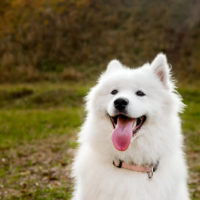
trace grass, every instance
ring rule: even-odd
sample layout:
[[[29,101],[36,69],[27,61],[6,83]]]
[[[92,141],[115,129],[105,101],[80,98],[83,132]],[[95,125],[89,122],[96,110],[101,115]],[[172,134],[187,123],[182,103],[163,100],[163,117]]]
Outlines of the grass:
[[[69,199],[72,191],[72,180],[70,177],[70,169],[76,146],[76,135],[82,122],[84,117],[83,106],[83,99],[91,84],[80,82],[70,82],[56,83],[40,82],[33,84],[14,84],[16,85],[5,84],[0,86],[0,199],[11,200],[26,200],[30,199],[39,200],[60,200]],[[183,127],[189,166],[190,176],[189,183],[191,192],[192,200],[200,199],[200,190],[199,186],[200,178],[200,163],[199,152],[200,140],[199,136],[200,132],[200,107],[199,103],[200,97],[200,89],[194,88],[181,87],[179,91],[184,96],[184,102],[187,106],[184,113],[181,116],[183,120]]]
[[[184,99],[184,103],[186,104],[185,112],[182,114],[183,128],[184,133],[185,137],[186,151],[188,159],[189,168],[190,176],[189,182],[192,200],[196,200],[200,199],[200,189],[199,185],[200,181],[200,159],[199,155],[200,151],[199,146],[200,148],[200,136],[199,138],[200,132],[200,103],[199,105],[200,99],[200,90],[199,88],[193,89],[195,88],[181,88],[180,91]]]
[[[19,110],[4,110],[0,112],[0,120],[1,124],[0,131],[1,132],[0,137],[0,148],[5,148],[15,144],[20,143],[26,141],[30,141],[34,139],[39,139],[47,137],[53,135],[58,134],[56,135],[66,134],[72,130],[80,125],[81,115],[81,109],[75,107],[61,108],[49,109],[43,110],[45,109]]]
[[[187,146],[188,151],[192,151],[199,152],[200,150],[199,148],[200,144],[200,136],[199,138],[200,132],[200,103],[199,105],[200,99],[200,90],[198,89],[187,89],[181,88],[179,92],[181,93],[184,98],[184,102],[186,105],[185,111],[182,115],[183,125],[183,129],[185,134],[185,138]]]
[[[71,192],[70,163],[71,165],[74,149],[76,146],[75,140],[76,136],[75,134],[78,130],[83,118],[83,97],[87,90],[87,86],[71,83],[55,84],[46,82],[35,84],[0,85],[0,89],[0,153],[0,199],[6,199],[10,200],[19,199],[69,199]]]

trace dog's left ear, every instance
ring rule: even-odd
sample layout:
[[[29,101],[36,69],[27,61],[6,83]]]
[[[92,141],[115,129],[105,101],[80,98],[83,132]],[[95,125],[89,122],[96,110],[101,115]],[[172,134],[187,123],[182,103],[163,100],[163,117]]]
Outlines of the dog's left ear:
[[[122,64],[118,61],[118,60],[114,59],[110,61],[107,67],[106,72],[107,73],[113,72],[112,73],[118,70],[123,68]]]
[[[168,90],[170,87],[170,69],[168,64],[167,61],[166,55],[162,54],[164,53],[159,53],[155,58],[151,64],[151,67],[156,75],[157,75],[160,80]]]

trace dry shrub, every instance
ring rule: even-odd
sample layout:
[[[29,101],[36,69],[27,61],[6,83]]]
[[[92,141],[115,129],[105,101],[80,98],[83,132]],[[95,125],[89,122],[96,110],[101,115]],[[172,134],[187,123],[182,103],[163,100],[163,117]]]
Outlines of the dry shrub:
[[[20,82],[18,81],[27,82],[32,82],[44,79],[44,75],[43,75],[35,68],[31,66],[25,67],[27,66],[20,66],[16,67],[7,67],[0,68],[0,74],[1,74],[0,78],[0,82]]]
[[[79,80],[84,78],[84,75],[75,69],[73,68],[68,68],[70,69],[65,69],[62,74],[62,79],[65,80]]]
[[[175,71],[182,71],[186,74],[200,74],[199,62],[198,58],[199,52],[200,36],[199,38],[200,24],[199,12],[200,6],[199,1],[186,1],[174,0],[173,3],[169,0],[162,1],[134,0],[127,0],[123,1],[119,0],[66,0],[44,0],[40,1],[34,0],[30,1],[26,0],[0,0],[0,16],[2,20],[0,22],[0,67],[5,66],[7,71],[0,70],[6,77],[0,77],[0,81],[8,79],[7,73],[11,73],[11,76],[17,76],[11,72],[19,73],[19,81],[24,80],[24,75],[28,77],[27,80],[37,80],[41,76],[36,72],[48,68],[45,73],[51,71],[51,65],[59,65],[66,66],[64,71],[63,79],[79,79],[82,75],[75,70],[67,67],[68,66],[96,66],[104,64],[113,58],[117,58],[127,65],[133,64],[138,65],[152,59],[160,51],[166,52]],[[26,69],[7,70],[9,66],[16,68],[21,68],[17,66],[33,66]],[[26,70],[30,70],[29,74]],[[33,78],[29,77],[33,74]]]
[[[19,89],[9,91],[5,90],[0,90],[0,101],[4,101],[5,100],[11,102],[9,101],[13,101],[13,100],[22,98],[27,97],[33,94],[35,92],[32,89],[28,88],[17,88]]]

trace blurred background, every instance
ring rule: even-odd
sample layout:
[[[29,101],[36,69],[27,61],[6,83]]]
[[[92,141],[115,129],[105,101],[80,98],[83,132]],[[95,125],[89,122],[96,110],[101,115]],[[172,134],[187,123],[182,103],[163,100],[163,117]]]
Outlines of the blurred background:
[[[185,137],[185,150],[188,159],[190,175],[189,183],[192,200],[200,200],[200,136],[200,45],[200,1],[192,0],[95,0],[0,0],[0,7],[0,199],[12,200],[17,199],[70,199],[73,181],[70,177],[70,170],[73,156],[77,145],[76,136],[85,115],[83,107],[84,103],[83,99],[90,87],[95,84],[96,79],[111,59],[116,58],[128,66],[135,67],[152,60],[158,52],[166,53],[174,75],[178,81],[179,91],[182,96],[187,107],[181,116],[183,120],[183,130]]]

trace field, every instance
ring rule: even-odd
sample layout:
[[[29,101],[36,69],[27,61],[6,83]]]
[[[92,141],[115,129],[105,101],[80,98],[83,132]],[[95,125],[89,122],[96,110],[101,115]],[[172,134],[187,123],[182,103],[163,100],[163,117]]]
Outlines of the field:
[[[72,188],[72,180],[70,177],[70,169],[75,150],[77,145],[76,140],[77,133],[85,115],[83,107],[84,103],[83,99],[90,86],[94,83],[76,82],[75,81],[58,83],[40,82],[33,84],[4,84],[0,85],[0,199],[11,200],[26,200],[30,199],[37,200],[58,200],[70,199]],[[200,200],[200,159],[199,155],[200,151],[200,122],[200,89],[194,86],[190,87],[181,86],[179,90],[183,97],[186,105],[185,111],[181,116],[183,120],[183,127],[185,138],[185,151],[188,159],[190,176],[189,183],[192,200]]]
[[[186,105],[185,112],[181,114],[185,139],[185,148],[190,176],[189,183],[192,200],[200,200],[200,91],[200,58],[199,54],[200,50],[200,1],[193,1],[167,0],[163,1],[133,0],[71,0],[67,1],[63,0],[0,0],[0,118],[0,200],[59,200],[70,199],[73,187],[73,181],[70,175],[71,164],[77,147],[77,134],[85,116],[83,99],[89,89],[94,83],[95,77],[113,57],[118,59],[125,65],[129,66],[133,64],[138,67],[145,62],[152,60],[159,51],[166,54],[176,77],[185,83],[179,82],[179,90]]]

